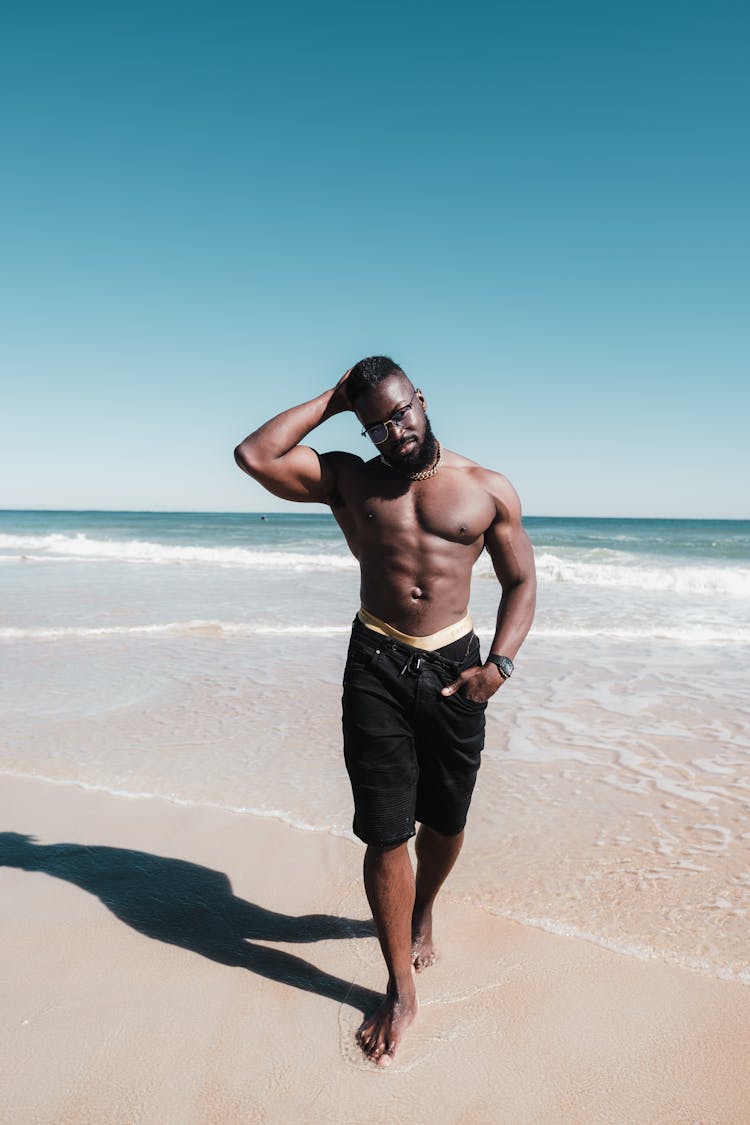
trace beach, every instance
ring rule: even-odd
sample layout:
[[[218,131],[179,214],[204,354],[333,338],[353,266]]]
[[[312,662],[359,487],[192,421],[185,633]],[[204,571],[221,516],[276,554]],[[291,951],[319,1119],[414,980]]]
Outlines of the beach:
[[[161,799],[137,800],[86,792],[75,785],[15,779],[2,785],[2,988],[4,999],[2,1119],[11,1122],[66,1123],[351,1122],[398,1119],[416,1123],[491,1122],[746,1122],[749,1102],[750,989],[666,964],[616,954],[579,939],[561,937],[499,918],[447,896],[436,915],[440,960],[419,977],[421,1010],[392,1067],[385,1073],[361,1059],[353,1037],[363,1009],[383,987],[382,966],[360,890],[360,849],[349,840],[221,810],[180,807]]]
[[[0,625],[2,828],[4,1059],[0,1098],[8,1121],[362,1121],[393,1114],[415,1122],[746,1122],[750,1117],[746,1056],[750,1042],[750,835],[747,786],[750,727],[745,678],[750,645],[750,524],[735,521],[528,520],[540,576],[539,611],[513,677],[487,710],[487,739],[463,855],[440,900],[437,921],[438,963],[419,977],[420,1014],[387,1074],[360,1058],[353,1032],[385,984],[361,884],[362,848],[351,833],[351,799],[341,757],[340,685],[349,628],[358,604],[358,572],[329,516],[246,513],[0,513],[0,572],[6,597]],[[475,567],[471,611],[483,646],[490,639],[499,590],[484,556]]]

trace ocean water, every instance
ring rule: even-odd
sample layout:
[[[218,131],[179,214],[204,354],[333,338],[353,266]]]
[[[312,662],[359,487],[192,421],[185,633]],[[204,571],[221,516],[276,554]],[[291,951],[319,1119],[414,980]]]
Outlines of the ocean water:
[[[750,653],[750,522],[528,518],[540,578],[537,618],[510,680],[488,707],[486,745],[463,855],[444,893],[485,910],[558,933],[577,935],[627,955],[659,958],[723,978],[750,983],[750,705],[747,670]],[[358,605],[358,571],[332,518],[325,514],[0,512],[0,638],[2,723],[0,773],[48,778],[130,796],[227,807],[240,813],[278,817],[302,829],[351,835],[351,799],[341,756],[340,681],[351,620]],[[484,645],[491,638],[500,590],[485,555],[475,566],[471,609]]]

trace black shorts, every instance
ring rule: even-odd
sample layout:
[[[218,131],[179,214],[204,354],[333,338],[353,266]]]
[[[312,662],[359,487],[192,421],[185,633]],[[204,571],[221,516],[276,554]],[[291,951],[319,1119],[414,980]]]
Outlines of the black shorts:
[[[486,705],[469,701],[460,691],[446,697],[440,693],[463,670],[481,663],[478,638],[472,633],[436,652],[424,652],[369,629],[355,618],[344,675],[343,712],[344,755],[354,797],[353,832],[366,843],[381,846],[398,845],[414,835],[416,820],[447,836],[458,835],[464,828],[484,744]]]

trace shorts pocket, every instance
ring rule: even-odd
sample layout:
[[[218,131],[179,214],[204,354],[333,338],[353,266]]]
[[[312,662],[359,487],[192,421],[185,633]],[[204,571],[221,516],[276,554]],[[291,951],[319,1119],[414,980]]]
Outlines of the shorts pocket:
[[[487,708],[487,701],[483,702],[473,701],[467,697],[459,690],[447,698],[449,703],[456,703],[473,712],[482,711]]]
[[[370,649],[351,644],[347,654],[343,680],[345,686],[354,673],[366,671],[373,667],[380,659],[382,653],[380,649]]]

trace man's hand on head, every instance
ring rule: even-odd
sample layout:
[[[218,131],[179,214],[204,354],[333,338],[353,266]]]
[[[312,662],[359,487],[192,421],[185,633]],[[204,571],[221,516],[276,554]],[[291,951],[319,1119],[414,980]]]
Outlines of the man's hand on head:
[[[502,685],[504,680],[496,665],[491,663],[473,667],[465,670],[450,684],[443,688],[441,692],[442,696],[450,696],[459,691],[467,699],[476,703],[486,703]]]
[[[331,397],[326,412],[326,416],[330,417],[337,414],[348,411],[353,411],[353,407],[349,399],[346,387],[346,383],[352,368],[349,368],[339,380],[331,392]]]

